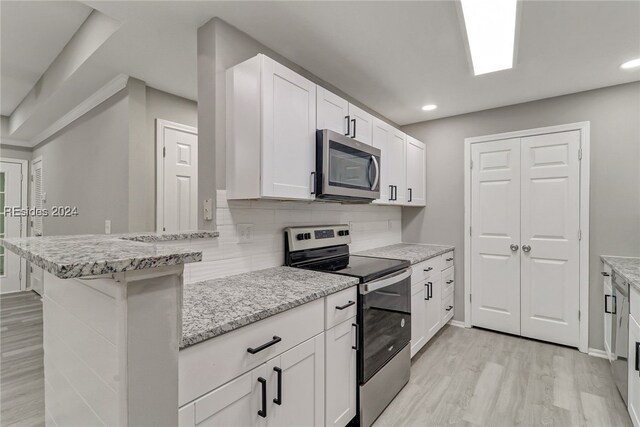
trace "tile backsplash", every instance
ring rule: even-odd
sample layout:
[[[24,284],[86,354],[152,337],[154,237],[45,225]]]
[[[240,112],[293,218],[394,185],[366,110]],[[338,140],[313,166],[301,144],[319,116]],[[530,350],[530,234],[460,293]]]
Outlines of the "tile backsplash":
[[[267,200],[243,201],[227,201],[225,190],[218,190],[216,209],[217,229],[221,235],[216,239],[192,240],[191,247],[203,250],[203,258],[202,262],[185,265],[185,283],[193,282],[282,265],[284,261],[284,228],[289,226],[310,225],[324,225],[342,223],[350,223],[352,242],[350,247],[353,252],[397,243],[401,242],[401,207],[370,205],[343,205],[334,203],[273,201]],[[238,224],[253,225],[253,237],[251,241],[240,242],[238,231]]]

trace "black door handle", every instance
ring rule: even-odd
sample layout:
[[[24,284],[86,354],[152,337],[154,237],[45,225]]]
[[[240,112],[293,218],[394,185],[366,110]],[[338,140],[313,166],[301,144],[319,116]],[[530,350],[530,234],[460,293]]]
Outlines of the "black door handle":
[[[427,267],[429,268],[423,270],[426,272],[430,272],[429,271],[433,270],[433,267]]]
[[[450,280],[446,281],[446,284],[450,284],[454,282],[453,280]]]
[[[450,306],[444,310],[449,311],[453,308],[453,307],[454,306]]]
[[[608,277],[611,275],[607,272],[601,272],[602,276]]]
[[[425,300],[430,300],[431,298],[431,290],[432,282],[427,282],[425,285],[427,290],[427,294]]]
[[[350,129],[350,116],[349,115],[345,116],[345,117],[347,125],[347,129],[345,135],[345,136],[349,136],[351,132]]]
[[[447,263],[448,262],[453,260],[455,258],[446,258]]]
[[[277,374],[277,397],[273,399],[273,402],[278,405],[282,405],[282,373],[283,375],[282,369],[278,367],[274,367],[273,369]]]
[[[611,295],[613,300],[613,309],[611,314],[617,314],[617,296],[615,295]]]
[[[359,328],[357,324],[353,322],[352,327],[355,327],[355,346],[352,346],[352,350],[353,349],[357,351],[359,350]]]
[[[353,132],[351,137],[354,138],[356,138],[356,124],[357,122],[355,118],[350,120],[353,125]]]
[[[409,198],[408,197],[408,202],[412,202],[412,188],[408,188]]]
[[[247,352],[251,354],[255,354],[273,345],[274,345],[282,340],[281,338],[277,336],[273,336],[272,340],[256,348],[247,348]]]
[[[605,294],[604,299],[604,309],[605,313],[609,314],[613,314],[606,308],[608,307],[607,300],[608,297],[611,297],[611,295]]]
[[[430,292],[429,297],[430,299],[433,298],[433,283],[431,282],[429,282],[430,284],[429,288]]]
[[[343,310],[349,307],[354,305],[356,303],[353,301],[347,301],[349,302],[341,306],[336,306],[335,308],[338,310]]]
[[[262,392],[261,403],[262,409],[258,411],[258,415],[264,418],[266,418],[267,414],[267,410],[266,395],[267,392],[266,387],[266,379],[259,377],[257,381],[261,383],[261,394]]]

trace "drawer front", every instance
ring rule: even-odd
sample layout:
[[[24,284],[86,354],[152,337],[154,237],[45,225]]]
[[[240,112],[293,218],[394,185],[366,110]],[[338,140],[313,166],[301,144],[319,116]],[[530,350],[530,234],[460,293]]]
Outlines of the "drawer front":
[[[640,324],[640,293],[634,285],[630,285],[630,313],[636,322],[636,323]]]
[[[423,281],[427,278],[432,276],[432,275],[441,271],[441,258],[442,257],[438,256],[433,258],[416,264],[412,266],[412,275],[411,280],[412,286]]]
[[[302,342],[324,331],[324,298],[303,305],[184,349],[179,352],[179,404],[183,405],[218,387]],[[274,336],[280,337],[281,341],[254,354],[248,353],[247,348],[256,348],[271,341]]]
[[[442,300],[442,325],[443,325],[447,322],[453,317],[454,313],[454,303],[453,298],[454,300],[454,295],[452,294]]]
[[[352,287],[328,296],[325,299],[325,331],[340,323],[357,315],[357,286]]]
[[[454,267],[450,267],[442,272],[442,298],[443,300],[454,292],[454,287],[455,283],[454,278]]]
[[[442,269],[444,270],[454,265],[454,252],[452,251],[446,253],[442,255],[442,260],[443,264],[442,265]]]

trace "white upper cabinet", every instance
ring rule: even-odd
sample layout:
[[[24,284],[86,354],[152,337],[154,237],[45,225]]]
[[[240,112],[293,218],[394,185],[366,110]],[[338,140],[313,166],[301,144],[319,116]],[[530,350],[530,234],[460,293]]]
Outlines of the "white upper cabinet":
[[[273,198],[277,199],[310,200],[314,198],[313,177],[315,166],[316,85],[293,71],[263,55],[259,55],[227,70],[227,141],[226,145],[227,181],[227,198],[233,199]]]
[[[407,188],[406,201],[406,205],[411,206],[425,206],[426,202],[425,190],[426,182],[426,149],[425,144],[406,134],[406,184]]]
[[[328,129],[343,135],[348,135],[349,108],[349,104],[346,100],[317,85],[317,129]]]
[[[349,122],[348,131],[350,136],[363,143],[371,145],[372,143],[373,116],[353,104],[349,104]]]
[[[375,202],[385,204],[404,204],[406,199],[405,154],[405,134],[382,121],[374,117],[373,122],[373,146],[381,150],[381,191],[380,198]]]

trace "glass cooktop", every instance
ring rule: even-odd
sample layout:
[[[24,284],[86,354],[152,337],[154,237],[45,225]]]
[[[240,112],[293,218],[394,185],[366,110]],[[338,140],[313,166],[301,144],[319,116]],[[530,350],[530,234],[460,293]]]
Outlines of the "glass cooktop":
[[[410,267],[410,262],[402,260],[363,256],[350,255],[348,256],[338,257],[306,264],[303,268],[311,270],[350,276],[359,278],[363,282],[368,282],[387,275]]]

